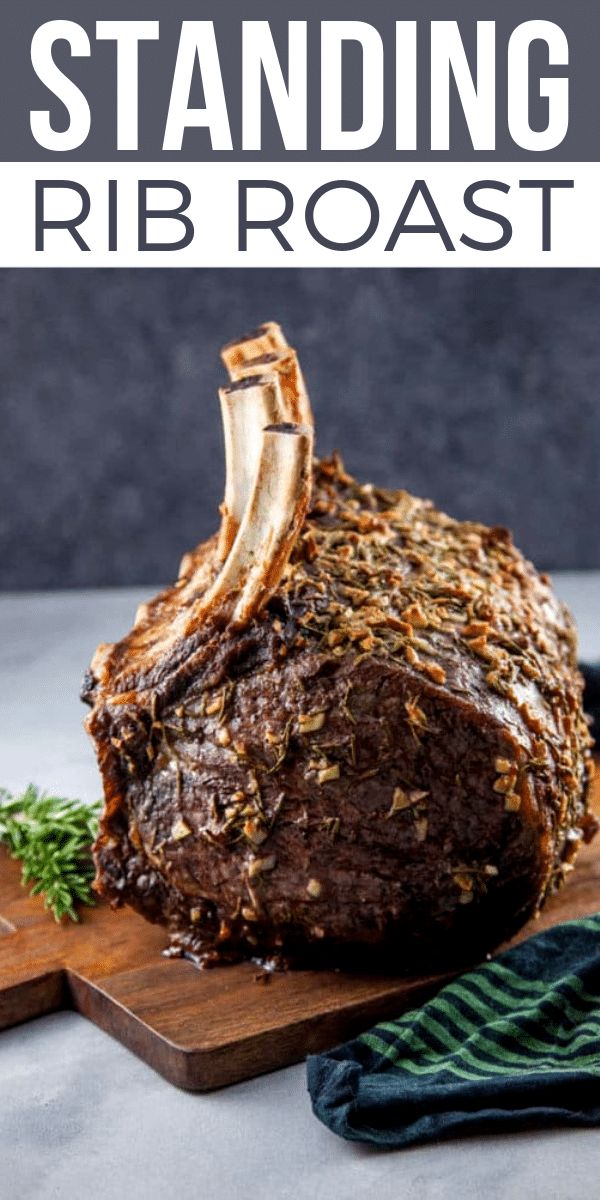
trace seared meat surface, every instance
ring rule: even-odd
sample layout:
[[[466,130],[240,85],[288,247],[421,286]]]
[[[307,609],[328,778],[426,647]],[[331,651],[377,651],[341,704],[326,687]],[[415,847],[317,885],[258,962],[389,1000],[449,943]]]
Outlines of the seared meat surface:
[[[571,617],[503,530],[452,520],[425,501],[354,481],[336,457],[311,463],[308,445],[310,477],[296,478],[279,559],[254,545],[238,579],[231,575],[239,540],[234,501],[225,506],[233,526],[186,557],[177,583],[143,608],[132,631],[116,645],[100,647],[83,685],[104,785],[105,805],[95,852],[98,891],[115,904],[127,903],[168,929],[173,948],[206,963],[259,954],[339,962],[365,954],[396,970],[460,959],[492,948],[530,917],[571,869],[579,846],[596,828],[585,807],[590,748]],[[241,605],[257,561],[264,570],[258,596]],[[276,426],[279,441],[305,425]]]

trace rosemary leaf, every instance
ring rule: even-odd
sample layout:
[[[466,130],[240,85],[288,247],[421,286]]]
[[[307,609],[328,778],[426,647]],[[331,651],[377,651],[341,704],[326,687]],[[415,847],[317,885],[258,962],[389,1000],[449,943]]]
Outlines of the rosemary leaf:
[[[100,804],[88,805],[78,801],[49,796],[30,784],[21,795],[15,796],[0,788],[0,842],[4,843],[12,857],[22,861],[22,882],[24,886],[31,885],[31,894],[43,894],[46,908],[52,911],[57,922],[66,916],[77,922],[76,903],[94,905],[91,887],[94,871],[90,850],[97,833]]]

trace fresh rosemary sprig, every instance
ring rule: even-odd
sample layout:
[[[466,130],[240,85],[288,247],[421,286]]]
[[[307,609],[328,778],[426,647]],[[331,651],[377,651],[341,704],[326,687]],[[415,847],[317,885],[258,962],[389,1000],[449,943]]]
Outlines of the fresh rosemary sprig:
[[[94,901],[90,886],[95,872],[89,850],[97,832],[100,804],[88,805],[81,802],[47,795],[31,784],[21,795],[15,796],[0,788],[0,841],[6,845],[11,856],[22,861],[22,882],[24,886],[32,884],[31,894],[43,894],[46,906],[59,922],[65,915],[77,922],[76,903],[93,905]]]

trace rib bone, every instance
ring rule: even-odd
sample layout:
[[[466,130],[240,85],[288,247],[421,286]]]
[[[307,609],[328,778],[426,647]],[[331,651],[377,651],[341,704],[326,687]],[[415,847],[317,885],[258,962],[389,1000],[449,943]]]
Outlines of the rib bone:
[[[314,426],[313,416],[306,387],[296,352],[293,348],[289,347],[283,351],[267,353],[247,361],[239,367],[233,369],[233,377],[237,379],[248,378],[254,375],[276,372],[279,376],[286,413],[286,421]]]
[[[240,379],[228,387],[219,389],[225,446],[226,481],[224,498],[221,508],[222,520],[219,538],[218,554],[220,561],[225,561],[230,551],[244,514],[254,485],[262,447],[262,432],[266,425],[276,425],[287,420],[278,375],[270,374]]]
[[[245,625],[261,609],[278,586],[301,527],[309,504],[312,475],[312,455],[313,433],[310,427],[287,423],[269,425],[263,430],[260,457],[253,490],[230,552],[216,579],[197,606],[185,632],[191,633],[202,623],[211,618],[217,622]]]
[[[251,620],[277,589],[302,526],[311,497],[313,436],[312,415],[294,350],[289,349],[278,326],[267,325],[223,351],[231,374],[241,376],[220,392],[226,446],[227,476],[221,532],[183,557],[177,582],[153,600],[139,606],[133,630],[117,644],[99,646],[92,665],[96,689],[110,697],[111,704],[135,704],[139,695],[162,682],[163,663],[170,672],[169,652],[175,647],[184,655],[187,636],[200,635],[194,653],[211,656],[223,625],[230,623],[239,628]],[[307,413],[307,422],[289,422],[289,413]]]
[[[227,559],[244,514],[254,481],[260,451],[262,430],[268,424],[291,423],[313,427],[312,411],[296,352],[289,346],[279,325],[271,322],[226,345],[221,353],[233,384],[220,392],[221,407],[225,441],[226,465],[225,495],[221,507],[222,520],[218,544],[218,558],[221,563]],[[181,570],[188,565],[185,559]]]
[[[221,351],[221,356],[226,368],[232,379],[238,378],[242,367],[248,361],[266,354],[276,353],[289,347],[287,341],[279,325],[273,322],[268,322],[240,338],[225,345]]]

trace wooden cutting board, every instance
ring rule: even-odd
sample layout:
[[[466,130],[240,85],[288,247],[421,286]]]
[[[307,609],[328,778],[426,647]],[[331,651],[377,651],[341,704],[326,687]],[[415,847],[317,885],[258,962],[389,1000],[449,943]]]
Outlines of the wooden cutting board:
[[[355,1035],[379,1020],[397,1015],[434,992],[449,975],[404,978],[324,971],[290,971],[265,977],[251,963],[200,971],[186,961],[162,958],[165,933],[127,909],[113,913],[105,904],[84,912],[81,923],[59,925],[44,911],[41,899],[28,896],[19,883],[20,867],[0,850],[0,1030],[58,1009],[74,1009],[91,1019],[176,1085],[201,1092],[288,1065]],[[565,886],[547,905],[540,919],[527,925],[515,942],[554,924],[600,910],[600,835],[581,852],[576,869]],[[600,813],[600,786],[595,786],[595,810]]]

